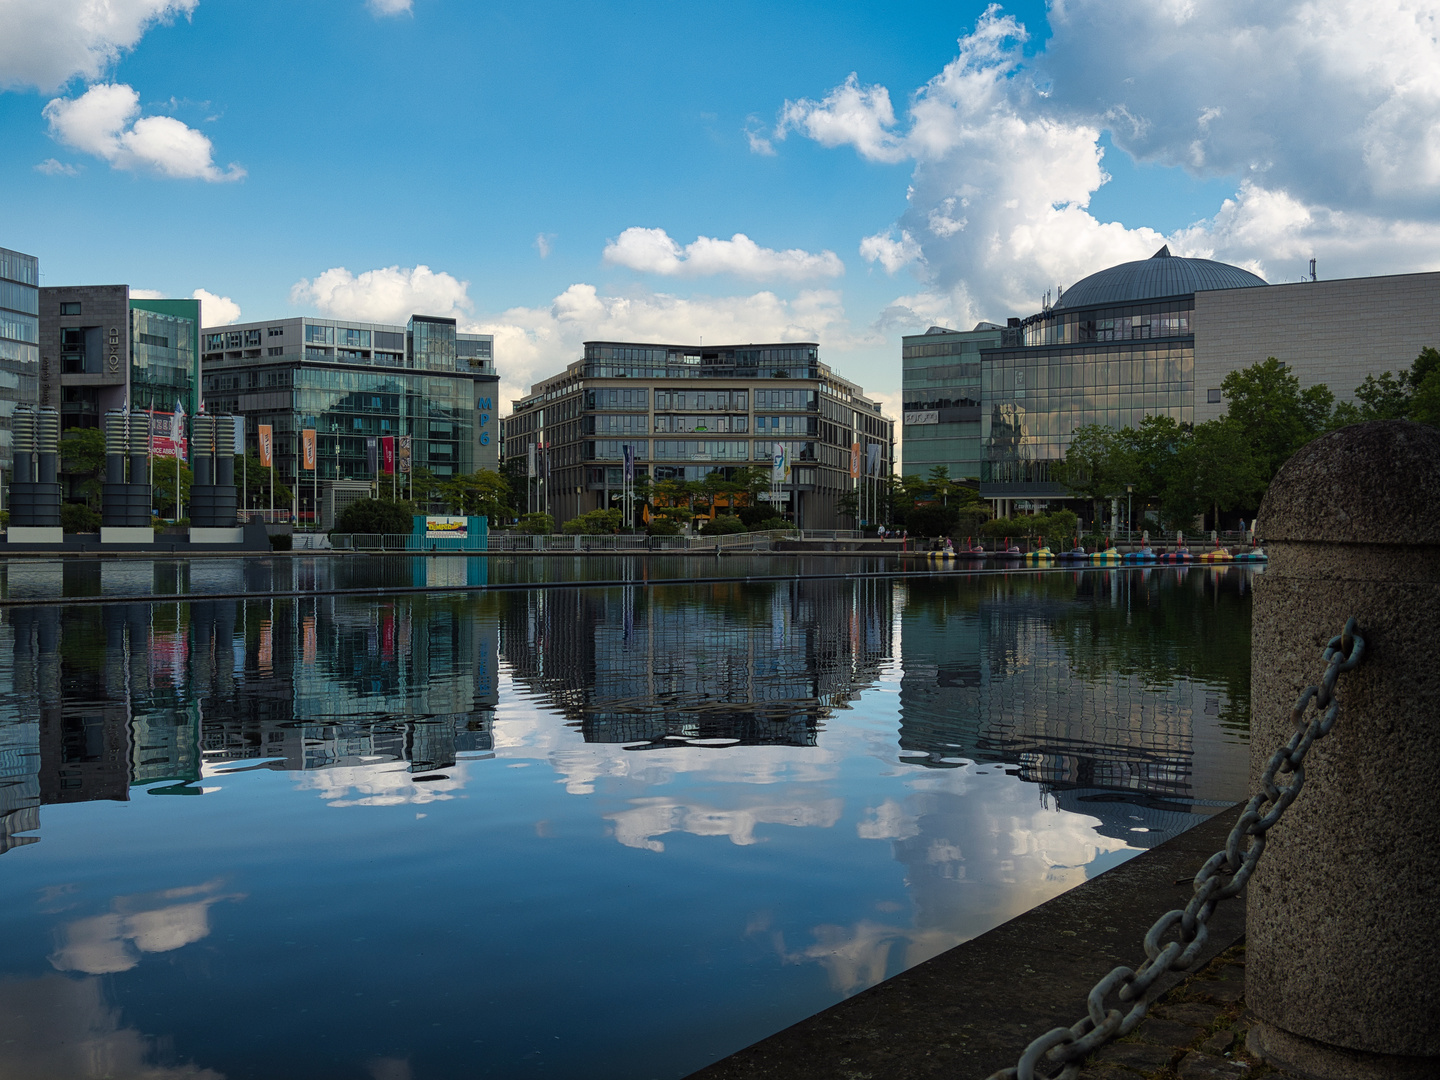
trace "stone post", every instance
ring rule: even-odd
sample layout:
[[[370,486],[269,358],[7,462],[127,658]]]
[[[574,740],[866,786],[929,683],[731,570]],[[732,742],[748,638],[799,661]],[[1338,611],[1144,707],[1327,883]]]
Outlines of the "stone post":
[[[1259,1022],[1251,1029],[1250,1048],[1288,1073],[1320,1080],[1440,1076],[1440,801],[1435,792],[1440,762],[1440,430],[1400,420],[1349,426],[1304,446],[1277,474],[1259,512],[1258,531],[1267,544],[1270,564],[1255,584],[1252,667],[1252,789],[1269,755],[1291,736],[1290,712],[1302,688],[1320,679],[1322,647],[1353,614],[1367,645],[1364,662],[1337,683],[1341,712],[1332,732],[1308,753],[1304,789],[1273,831],[1248,890],[1246,1000]]]

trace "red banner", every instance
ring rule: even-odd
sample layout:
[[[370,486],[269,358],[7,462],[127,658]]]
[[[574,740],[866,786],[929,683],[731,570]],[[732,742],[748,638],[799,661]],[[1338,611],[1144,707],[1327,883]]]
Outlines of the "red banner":
[[[183,461],[188,457],[188,449],[184,423],[185,415],[161,412],[151,412],[150,416],[151,453],[156,458],[178,458]]]
[[[381,438],[382,458],[382,469],[384,474],[393,474],[395,470],[395,440],[393,436],[385,436]]]

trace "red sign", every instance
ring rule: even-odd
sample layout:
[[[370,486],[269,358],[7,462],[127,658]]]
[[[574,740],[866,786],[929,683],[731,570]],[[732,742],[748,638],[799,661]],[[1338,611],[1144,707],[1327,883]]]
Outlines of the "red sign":
[[[383,474],[393,474],[395,470],[395,440],[393,436],[383,436],[381,440]]]
[[[150,442],[152,456],[159,458],[180,458],[183,462],[188,456],[188,446],[184,423],[185,415],[165,412],[150,412]]]

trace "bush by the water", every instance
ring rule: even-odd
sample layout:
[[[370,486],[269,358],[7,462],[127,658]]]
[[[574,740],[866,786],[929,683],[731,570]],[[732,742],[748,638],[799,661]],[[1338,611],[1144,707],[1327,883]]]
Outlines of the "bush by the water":
[[[293,536],[288,533],[274,534],[269,538],[272,551],[290,551],[293,547]]]
[[[656,536],[669,536],[678,535],[681,531],[681,525],[671,517],[657,515],[652,517],[647,526],[646,530],[649,535]]]
[[[380,499],[361,499],[350,504],[341,511],[336,523],[336,531],[343,533],[374,534],[411,534],[413,526],[413,514],[408,504]]]
[[[83,504],[75,503],[64,503],[61,508],[61,520],[62,528],[65,533],[98,533],[101,525],[101,515]]]
[[[618,509],[596,509],[564,522],[563,533],[571,535],[606,535],[618,533],[624,514]]]
[[[1044,537],[1052,550],[1062,546],[1068,549],[1076,535],[1078,518],[1072,511],[1061,509],[1050,513],[997,519],[985,523],[979,531],[979,535],[992,538],[1010,537],[1016,540],[1026,537]]]
[[[740,533],[747,531],[743,520],[735,515],[725,514],[719,514],[714,519],[705,522],[703,532],[706,536],[717,535],[726,535]]]
[[[791,523],[782,517],[774,516],[757,522],[752,526],[751,530],[756,532],[769,531],[787,530],[792,528]]]
[[[534,535],[547,535],[554,532],[554,519],[550,514],[546,513],[533,512],[522,515],[516,528],[518,532]]]

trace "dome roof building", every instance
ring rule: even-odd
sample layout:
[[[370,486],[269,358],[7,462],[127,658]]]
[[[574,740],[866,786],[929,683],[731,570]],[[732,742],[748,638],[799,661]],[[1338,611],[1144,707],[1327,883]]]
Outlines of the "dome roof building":
[[[1211,260],[1174,257],[1166,245],[1149,258],[1120,264],[1089,275],[1061,294],[1051,310],[1134,303],[1139,301],[1192,294],[1198,291],[1262,286],[1268,284],[1262,278],[1239,267]]]

